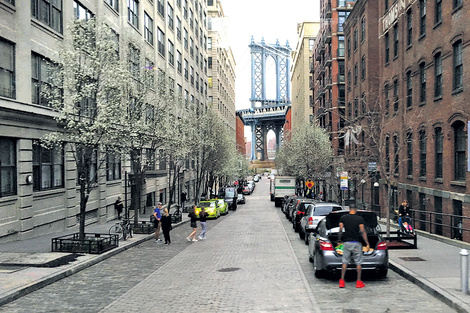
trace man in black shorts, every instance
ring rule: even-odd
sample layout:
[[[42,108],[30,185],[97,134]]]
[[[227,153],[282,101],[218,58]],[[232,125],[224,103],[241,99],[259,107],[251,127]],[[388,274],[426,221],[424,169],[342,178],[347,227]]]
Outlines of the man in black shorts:
[[[345,283],[344,279],[348,264],[352,256],[356,265],[357,273],[357,277],[356,288],[362,288],[365,286],[361,279],[362,262],[363,256],[362,249],[361,236],[366,244],[367,252],[369,249],[369,244],[364,226],[364,221],[362,217],[357,215],[357,209],[354,207],[350,207],[350,212],[341,217],[339,223],[339,241],[342,242],[343,228],[344,230],[344,240],[343,245],[344,247],[342,259],[342,265],[341,278],[339,282],[339,288],[345,288]]]

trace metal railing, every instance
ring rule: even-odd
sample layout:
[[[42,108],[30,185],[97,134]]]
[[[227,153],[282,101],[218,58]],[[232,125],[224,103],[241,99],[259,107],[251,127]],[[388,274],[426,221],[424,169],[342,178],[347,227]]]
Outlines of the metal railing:
[[[434,234],[443,235],[452,239],[463,240],[463,236],[464,232],[470,231],[470,229],[463,227],[468,223],[463,221],[470,220],[470,217],[458,215],[434,212],[427,211],[421,210],[412,210],[413,228],[428,232]]]

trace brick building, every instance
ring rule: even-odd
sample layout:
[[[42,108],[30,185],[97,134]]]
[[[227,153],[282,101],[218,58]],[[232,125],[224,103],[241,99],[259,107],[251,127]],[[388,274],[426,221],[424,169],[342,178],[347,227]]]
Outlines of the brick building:
[[[240,112],[239,114],[237,111],[236,116],[236,122],[235,120],[236,128],[236,146],[238,151],[244,156],[246,155],[246,146],[244,134],[244,124],[243,119]]]
[[[339,188],[335,173],[343,167],[344,145],[343,133],[345,112],[345,66],[344,62],[345,48],[343,24],[356,1],[334,0],[321,0],[320,3],[320,31],[316,39],[310,69],[313,74],[313,78],[310,84],[313,94],[311,100],[314,115],[319,122],[321,127],[324,127],[330,135],[333,151],[335,158],[334,166],[331,170],[333,178],[320,183],[322,188],[325,192],[325,200],[339,200]]]
[[[349,180],[349,188],[346,194],[346,199],[356,200],[357,207],[362,208],[367,204],[378,205],[377,197],[375,197],[373,184],[375,180],[375,176],[368,172],[369,162],[376,162],[377,143],[367,130],[372,117],[370,113],[378,110],[378,99],[380,78],[377,64],[379,64],[377,23],[378,17],[378,1],[364,1],[358,0],[349,15],[344,24],[345,50],[345,66],[346,80],[344,130],[348,134],[345,138],[345,160],[344,169],[348,172]]]
[[[470,71],[466,65],[470,63],[469,39],[466,34],[470,31],[468,21],[470,17],[469,3],[457,0],[451,2],[418,0],[392,1],[367,1],[359,0],[351,14],[352,20],[347,22],[354,43],[355,29],[360,29],[360,12],[369,10],[374,2],[378,3],[378,19],[367,18],[372,14],[365,14],[366,43],[378,40],[379,62],[370,69],[376,72],[366,71],[367,75],[378,75],[379,79],[377,110],[370,113],[376,113],[375,126],[381,130],[376,163],[378,172],[374,182],[380,195],[380,210],[383,216],[388,208],[392,215],[403,199],[407,199],[414,210],[416,228],[452,238],[469,241],[470,216],[470,199],[468,157],[468,123],[470,111],[469,96]],[[358,95],[352,82],[351,97],[346,98],[354,100]],[[351,66],[357,64],[361,73],[360,61],[352,55]],[[378,25],[378,34],[366,31]],[[362,89],[362,85],[358,83],[358,88]]]

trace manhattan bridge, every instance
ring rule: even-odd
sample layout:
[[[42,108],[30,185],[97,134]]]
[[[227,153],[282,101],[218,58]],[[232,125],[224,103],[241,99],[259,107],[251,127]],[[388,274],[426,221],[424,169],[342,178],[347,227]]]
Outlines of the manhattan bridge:
[[[250,100],[251,104],[250,108],[237,111],[242,117],[245,126],[250,126],[252,134],[251,145],[251,153],[250,160],[267,160],[267,134],[270,130],[274,131],[276,138],[276,152],[281,143],[283,136],[283,126],[286,120],[286,115],[290,108],[290,83],[289,74],[291,50],[287,41],[286,46],[281,46],[278,41],[274,44],[266,44],[263,38],[260,43],[256,43],[252,37],[251,42],[249,46],[251,55],[251,96]],[[276,95],[275,99],[267,99],[266,93],[267,85],[267,81],[266,72],[267,68],[266,63],[269,57],[273,58],[275,66],[275,73]]]

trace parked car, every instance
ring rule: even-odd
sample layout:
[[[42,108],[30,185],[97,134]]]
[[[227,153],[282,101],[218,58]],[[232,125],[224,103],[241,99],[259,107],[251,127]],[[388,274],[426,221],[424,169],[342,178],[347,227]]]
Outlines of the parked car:
[[[318,202],[318,200],[310,199],[301,199],[295,206],[293,210],[292,216],[293,228],[295,232],[299,232],[301,218],[305,215],[307,208],[309,205]]]
[[[245,196],[241,193],[239,193],[238,196],[237,200],[237,204],[245,204],[246,202]]]
[[[248,184],[246,185],[251,186],[252,190],[254,191],[256,185],[254,181],[252,180],[251,180],[246,183]]]
[[[288,195],[284,196],[281,206],[281,213],[282,211],[285,215],[286,214],[286,210],[288,205],[292,203],[297,196],[298,195],[293,194],[292,195]],[[287,215],[286,216],[287,218]]]
[[[325,202],[318,202],[308,206],[306,212],[300,221],[299,233],[299,237],[305,240],[305,244],[308,244],[309,240],[308,233],[313,232],[317,226],[320,221],[325,218],[325,216],[331,212],[343,210],[342,206],[335,203]]]
[[[323,219],[319,223],[315,231],[310,233],[309,246],[308,250],[309,256],[309,261],[313,263],[316,278],[320,277],[327,272],[334,272],[341,271],[342,263],[342,255],[337,252],[334,248],[338,245],[339,223],[340,217],[346,214],[350,214],[348,210],[343,210],[330,213]],[[374,212],[358,210],[356,214],[363,217],[364,224],[371,250],[364,253],[363,257],[362,270],[371,271],[375,271],[379,277],[386,277],[389,264],[389,257],[386,243],[380,235],[380,228],[377,221],[377,216]],[[348,265],[348,270],[356,270],[356,265],[351,261]],[[361,240],[363,246],[367,245]]]
[[[259,182],[259,177],[260,176],[256,175],[253,177],[253,181],[255,182]]]
[[[220,217],[220,212],[219,208],[218,208],[215,200],[213,199],[214,200],[200,201],[198,204],[195,209],[196,216],[199,217],[199,213],[200,213],[202,208],[204,207],[206,212],[209,214],[207,218],[214,218],[216,219]]]
[[[243,195],[251,195],[253,191],[252,186],[248,185],[247,185],[243,187],[242,192]]]
[[[302,198],[296,195],[292,195],[294,196],[290,196],[286,201],[286,203],[284,207],[283,206],[283,211],[286,216],[287,219],[289,219],[290,212],[292,207],[294,206],[297,201],[298,200]]]
[[[227,204],[228,209],[231,210],[235,211],[237,208],[238,194],[237,187],[225,187],[222,192],[224,194],[218,197],[221,198],[223,198]]]
[[[228,206],[224,199],[214,199],[216,200],[216,204],[219,210],[220,214],[221,214],[225,215],[229,213],[228,210]]]

